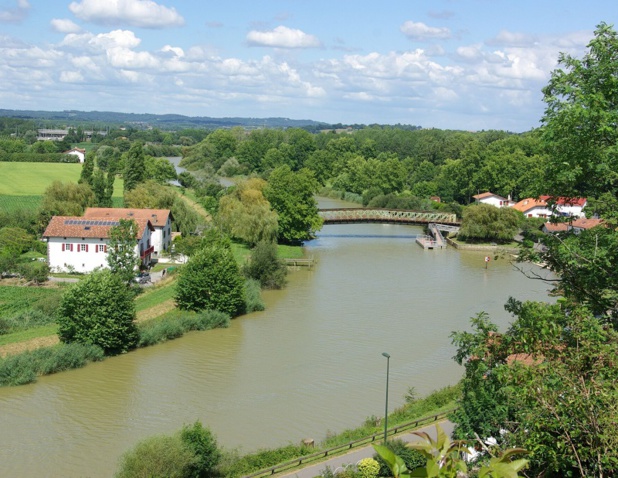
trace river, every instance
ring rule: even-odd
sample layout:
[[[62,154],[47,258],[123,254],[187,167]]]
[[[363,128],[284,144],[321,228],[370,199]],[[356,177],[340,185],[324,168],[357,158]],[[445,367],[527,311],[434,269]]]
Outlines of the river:
[[[383,416],[386,366],[382,351],[390,354],[389,410],[402,404],[408,387],[414,387],[421,395],[458,380],[463,370],[451,360],[455,350],[449,340],[450,331],[468,329],[470,317],[483,310],[504,328],[512,318],[502,308],[508,297],[542,300],[547,298],[545,283],[528,279],[505,260],[492,260],[485,270],[484,254],[451,250],[424,250],[414,243],[414,236],[422,232],[419,227],[369,224],[325,226],[316,239],[306,244],[306,255],[316,258],[316,268],[291,272],[286,290],[265,292],[267,310],[235,319],[229,329],[191,333],[180,339],[109,359],[80,369],[40,378],[36,384],[0,389],[0,476],[112,477],[120,455],[140,440],[151,435],[174,432],[198,419],[213,430],[222,446],[247,451],[290,443],[309,437],[319,441],[329,433],[356,426],[372,415]],[[323,199],[321,207],[332,207],[341,203]]]

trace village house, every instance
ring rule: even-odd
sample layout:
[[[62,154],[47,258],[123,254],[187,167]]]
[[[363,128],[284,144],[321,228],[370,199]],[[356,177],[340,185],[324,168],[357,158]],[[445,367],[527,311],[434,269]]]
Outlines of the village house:
[[[548,218],[552,216],[552,211],[550,207],[547,202],[541,199],[530,198],[526,198],[516,203],[513,208],[523,213],[525,217],[532,218],[532,217],[543,218]]]
[[[509,198],[505,198],[496,194],[489,192],[485,192],[480,194],[474,195],[475,202],[481,204],[488,204],[499,208],[504,207],[509,207],[514,205],[514,201]]]
[[[70,272],[88,273],[97,268],[104,268],[108,267],[106,258],[108,251],[110,228],[119,225],[119,220],[107,217],[93,217],[87,218],[76,216],[53,216],[43,235],[43,239],[47,241],[48,264],[52,272]],[[142,218],[134,218],[138,227],[135,251],[139,256],[142,266],[149,266],[154,248],[151,243],[154,228],[148,219]]]
[[[583,210],[587,204],[586,198],[563,198],[565,197],[554,198],[546,195],[544,196],[540,196],[540,199],[546,202],[555,204],[555,209],[558,215],[569,217],[583,217],[584,215]]]
[[[513,208],[520,211],[527,217],[535,217],[548,218],[554,215],[566,217],[584,217],[583,209],[587,203],[586,198],[554,198],[546,195],[541,196],[537,199],[533,198],[527,198],[520,201],[513,206]]]
[[[68,155],[73,155],[78,157],[80,163],[84,163],[86,154],[86,150],[84,149],[78,148],[74,148],[66,152],[62,153]]]
[[[584,230],[590,229],[603,224],[603,220],[596,218],[589,218],[580,217],[568,222],[554,223],[548,222],[543,225],[543,232],[548,233],[554,233],[572,231],[577,234]]]
[[[148,219],[154,228],[152,235],[153,257],[155,259],[159,257],[162,252],[169,250],[172,240],[172,225],[173,217],[169,209],[145,209],[123,208],[100,208],[93,207],[85,209],[83,219],[98,218],[106,218],[107,220],[128,219]]]

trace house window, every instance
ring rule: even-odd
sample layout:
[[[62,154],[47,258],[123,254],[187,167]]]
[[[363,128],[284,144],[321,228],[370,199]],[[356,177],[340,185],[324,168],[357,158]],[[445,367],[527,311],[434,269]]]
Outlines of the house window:
[[[69,243],[62,243],[62,251],[72,251],[73,249],[73,244]]]
[[[79,244],[78,246],[80,251],[84,252],[88,252],[88,245],[86,244]]]

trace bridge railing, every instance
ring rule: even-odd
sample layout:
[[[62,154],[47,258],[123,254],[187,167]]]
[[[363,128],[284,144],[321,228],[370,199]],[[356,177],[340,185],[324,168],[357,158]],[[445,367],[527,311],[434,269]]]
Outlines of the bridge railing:
[[[377,221],[411,223],[437,223],[458,224],[456,215],[452,213],[436,212],[429,212],[406,210],[378,209],[372,208],[339,208],[337,209],[321,209],[318,214],[323,218],[325,223],[348,222]]]
[[[362,438],[308,455],[303,456],[259,471],[252,474],[243,476],[242,478],[253,478],[271,475],[288,470],[312,461],[317,461],[330,455],[335,455],[345,451],[356,447],[369,445],[384,437],[384,432],[379,432],[367,437]],[[393,435],[403,431],[415,429],[446,418],[451,413],[458,409],[456,408],[444,412],[405,423],[389,429],[386,431],[387,435]]]

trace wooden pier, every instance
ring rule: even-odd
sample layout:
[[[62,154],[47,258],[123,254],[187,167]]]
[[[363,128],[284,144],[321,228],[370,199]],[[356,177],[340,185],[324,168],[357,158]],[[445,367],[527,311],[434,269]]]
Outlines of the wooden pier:
[[[298,267],[307,267],[311,270],[314,266],[316,261],[313,257],[309,258],[300,258],[294,259],[288,258],[284,259],[285,262],[287,266]]]

